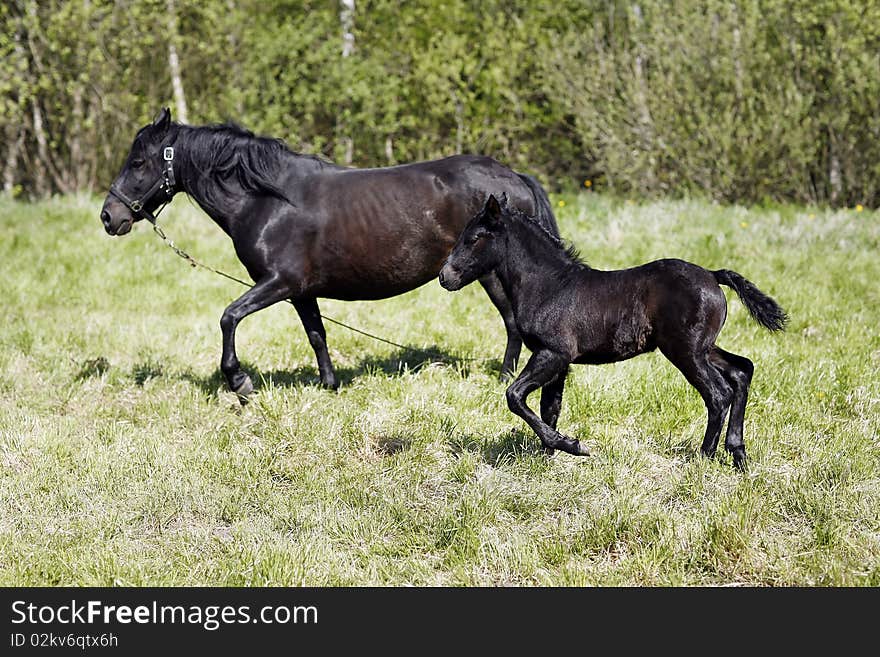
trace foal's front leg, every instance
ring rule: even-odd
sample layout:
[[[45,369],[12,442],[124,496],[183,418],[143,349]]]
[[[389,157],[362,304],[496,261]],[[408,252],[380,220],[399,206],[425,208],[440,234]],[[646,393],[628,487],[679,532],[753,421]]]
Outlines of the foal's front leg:
[[[556,429],[559,416],[561,409],[561,405],[565,383],[568,373],[567,365],[553,380],[546,384],[541,389],[540,408],[541,410],[540,415],[542,420],[553,429]],[[554,448],[545,446],[544,450],[546,454],[551,455],[555,452]]]
[[[235,351],[235,331],[240,321],[247,316],[291,296],[290,285],[273,276],[262,280],[226,308],[220,320],[223,342],[221,364],[221,369],[231,390],[237,394],[241,402],[245,403],[248,395],[255,389],[249,376],[242,371]]]
[[[589,455],[589,450],[576,439],[564,436],[540,418],[527,406],[526,399],[529,394],[538,388],[555,382],[558,377],[566,375],[569,362],[567,358],[549,350],[541,350],[534,353],[516,380],[507,388],[506,395],[509,409],[524,420],[540,438],[545,448],[558,449],[576,455]],[[551,390],[551,396],[555,396],[555,391]],[[549,417],[555,420],[551,413]]]

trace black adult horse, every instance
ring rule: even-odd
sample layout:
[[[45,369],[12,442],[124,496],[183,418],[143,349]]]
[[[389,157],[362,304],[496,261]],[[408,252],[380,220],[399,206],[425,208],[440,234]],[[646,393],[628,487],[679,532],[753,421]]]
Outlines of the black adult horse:
[[[279,140],[260,137],[236,125],[191,126],[174,123],[166,107],[153,122],[139,130],[121,172],[111,186],[100,217],[109,235],[124,235],[142,218],[155,222],[154,212],[180,191],[189,194],[232,240],[237,255],[257,284],[226,308],[220,320],[223,342],[221,368],[231,389],[243,399],[254,389],[249,376],[241,370],[234,343],[236,326],[248,315],[285,299],[292,300],[316,355],[322,385],[336,389],[339,384],[329,356],[317,297],[351,300],[382,299],[411,290],[435,278],[467,220],[479,210],[488,194],[506,193],[515,206],[537,218],[548,231],[559,233],[546,193],[532,177],[515,172],[488,157],[458,155],[439,160],[377,169],[344,168],[309,155],[295,154]],[[501,373],[513,373],[522,345],[507,297],[494,273],[479,279],[504,321],[508,337]]]
[[[533,356],[507,390],[509,410],[521,417],[537,434],[548,452],[558,449],[577,455],[590,454],[585,445],[556,431],[565,382],[571,363],[599,364],[621,361],[659,348],[702,396],[709,415],[701,451],[705,456],[714,456],[726,414],[730,412],[725,447],[732,454],[735,466],[742,469],[746,456],[743,434],[744,412],[754,368],[750,359],[723,350],[714,343],[727,316],[726,300],[719,283],[735,290],[753,318],[770,331],[783,330],[788,317],[780,306],[739,274],[728,270],[711,271],[681,260],[667,258],[624,270],[603,271],[590,268],[569,248],[525,214],[502,205],[491,195],[484,208],[465,228],[438,276],[443,287],[453,291],[495,270],[512,303],[517,325]],[[540,418],[526,405],[527,395],[541,387]]]

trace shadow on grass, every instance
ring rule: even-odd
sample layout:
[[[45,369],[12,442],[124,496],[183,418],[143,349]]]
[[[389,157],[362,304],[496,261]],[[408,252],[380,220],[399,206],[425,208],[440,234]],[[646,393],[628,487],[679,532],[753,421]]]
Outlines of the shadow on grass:
[[[448,442],[454,456],[458,456],[464,452],[470,452],[479,456],[481,460],[490,465],[496,467],[512,460],[517,460],[527,455],[545,456],[539,438],[530,431],[514,428],[492,438],[464,433],[457,433],[451,436]]]
[[[370,355],[363,358],[354,367],[339,367],[335,369],[341,388],[364,376],[383,375],[396,378],[406,372],[414,372],[426,366],[441,364],[455,367],[464,377],[475,371],[498,374],[502,362],[497,359],[476,359],[461,356],[433,345],[425,349],[407,348],[383,357]],[[263,371],[254,363],[242,362],[242,369],[250,375],[256,390],[268,387],[292,388],[309,385],[320,386],[320,380],[316,366],[304,367],[287,370]],[[179,377],[197,386],[209,395],[216,396],[218,392],[226,389],[226,380],[219,367],[206,377],[188,371],[181,373]],[[155,368],[155,362],[136,366],[145,370],[147,365]],[[134,372],[133,376],[138,380],[138,375],[145,372]]]
[[[100,377],[111,368],[108,360],[102,356],[87,360],[80,364],[80,367],[73,380],[82,381],[94,377]]]
[[[392,456],[398,453],[409,449],[412,445],[412,439],[407,436],[399,434],[371,436],[370,440],[377,452],[385,456]]]

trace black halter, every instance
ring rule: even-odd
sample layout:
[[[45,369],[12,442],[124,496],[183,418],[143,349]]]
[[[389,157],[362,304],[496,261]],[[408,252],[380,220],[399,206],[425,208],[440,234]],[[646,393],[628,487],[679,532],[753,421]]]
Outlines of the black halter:
[[[162,174],[140,199],[131,199],[114,185],[111,185],[109,192],[118,199],[132,212],[133,216],[146,219],[155,225],[157,216],[173,197],[176,183],[173,168],[174,148],[169,146],[163,149],[163,157],[165,164]],[[151,202],[160,191],[164,194],[164,198],[159,207],[154,213],[145,209],[146,205]]]

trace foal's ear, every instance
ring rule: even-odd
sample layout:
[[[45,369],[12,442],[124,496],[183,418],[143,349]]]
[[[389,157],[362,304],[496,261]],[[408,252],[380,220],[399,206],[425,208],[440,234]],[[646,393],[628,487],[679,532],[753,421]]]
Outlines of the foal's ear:
[[[500,203],[494,195],[490,194],[485,204],[483,211],[484,222],[488,227],[493,228],[500,225],[501,223],[502,208]]]
[[[163,132],[170,126],[171,118],[170,110],[168,107],[164,107],[157,115],[153,123],[154,127]]]
[[[483,206],[483,215],[488,219],[498,219],[501,215],[501,206],[494,194],[489,194],[489,198],[486,199],[486,205]]]

